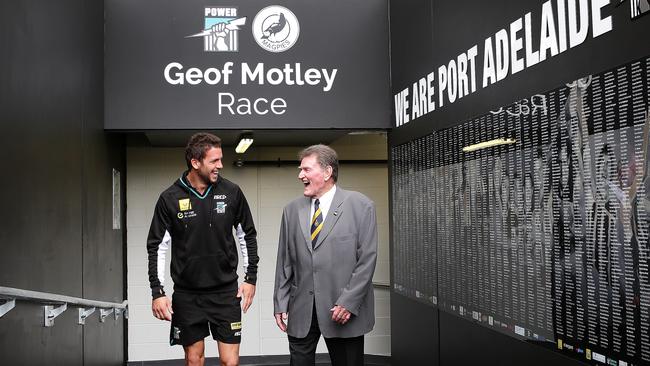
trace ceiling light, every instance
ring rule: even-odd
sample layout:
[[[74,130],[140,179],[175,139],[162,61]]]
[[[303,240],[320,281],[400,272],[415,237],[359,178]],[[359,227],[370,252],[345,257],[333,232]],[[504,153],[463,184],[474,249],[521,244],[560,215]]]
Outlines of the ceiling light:
[[[359,130],[355,131],[351,131],[346,134],[350,135],[385,135],[386,133],[386,131],[382,130]]]
[[[250,135],[248,136],[241,136],[238,143],[237,147],[235,148],[235,152],[241,154],[243,154],[252,144],[254,140]]]
[[[502,145],[512,144],[516,143],[516,140],[508,138],[506,139],[500,138],[475,144],[464,147],[462,149],[463,152],[470,152],[486,148],[491,147]]]

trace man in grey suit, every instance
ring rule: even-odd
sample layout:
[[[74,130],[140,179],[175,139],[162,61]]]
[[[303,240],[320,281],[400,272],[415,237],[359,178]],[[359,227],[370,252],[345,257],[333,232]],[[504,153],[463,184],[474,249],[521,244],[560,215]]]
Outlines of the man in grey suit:
[[[281,224],[275,279],[274,308],[276,323],[281,330],[288,333],[292,366],[314,366],[316,349],[321,333],[325,339],[333,366],[363,365],[364,334],[372,330],[375,321],[372,279],[376,264],[377,244],[376,216],[374,203],[361,193],[344,190],[336,185],[338,174],[338,159],[335,151],[324,145],[313,145],[300,152],[300,171],[298,178],[304,185],[304,196],[290,202],[284,209]]]

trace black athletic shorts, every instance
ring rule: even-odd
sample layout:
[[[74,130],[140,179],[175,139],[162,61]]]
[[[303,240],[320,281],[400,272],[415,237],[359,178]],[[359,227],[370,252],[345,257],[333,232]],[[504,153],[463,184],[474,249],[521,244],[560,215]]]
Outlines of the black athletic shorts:
[[[241,340],[241,317],[240,298],[236,297],[237,290],[219,293],[200,294],[179,292],[174,292],[172,298],[172,318],[170,334],[170,344],[188,346],[205,338],[211,333],[214,339],[224,343],[239,344]]]

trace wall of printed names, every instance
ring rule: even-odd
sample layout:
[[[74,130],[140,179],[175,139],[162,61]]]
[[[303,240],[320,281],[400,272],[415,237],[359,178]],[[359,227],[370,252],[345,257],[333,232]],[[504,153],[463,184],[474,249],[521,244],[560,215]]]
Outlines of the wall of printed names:
[[[391,147],[392,173],[393,241],[401,244],[393,247],[393,292],[520,339],[550,344],[553,348],[583,361],[622,365],[650,363],[650,152],[648,144],[650,137],[650,58],[644,58],[601,73],[587,76],[549,91],[533,95],[455,126]],[[462,147],[499,138],[513,139],[515,143],[463,153]]]

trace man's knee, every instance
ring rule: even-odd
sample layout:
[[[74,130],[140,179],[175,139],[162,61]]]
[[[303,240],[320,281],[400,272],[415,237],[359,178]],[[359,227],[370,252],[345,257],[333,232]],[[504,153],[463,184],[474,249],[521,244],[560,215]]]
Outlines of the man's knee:
[[[239,364],[239,356],[223,356],[225,357],[220,357],[220,365],[223,366],[238,366]]]
[[[218,349],[220,361],[220,366],[235,366],[239,365],[239,344],[231,344],[219,341],[218,342]]]
[[[204,347],[202,342],[198,342],[188,347],[185,347],[185,354],[186,364],[189,366],[203,366],[205,357],[204,354]]]
[[[205,358],[203,354],[195,353],[187,353],[186,356],[186,362],[188,366],[203,366],[204,364],[204,360]]]

